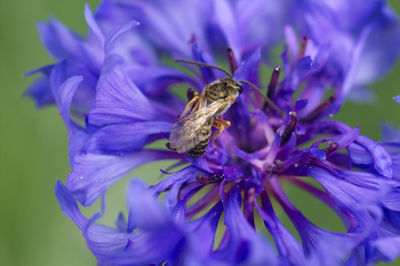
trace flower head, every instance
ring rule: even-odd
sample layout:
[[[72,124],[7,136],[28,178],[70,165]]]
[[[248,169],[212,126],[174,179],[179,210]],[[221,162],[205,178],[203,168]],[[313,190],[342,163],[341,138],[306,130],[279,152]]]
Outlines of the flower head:
[[[72,34],[57,22],[40,26],[44,42],[56,58],[63,59],[59,63],[40,69],[44,76],[28,90],[41,103],[56,102],[69,133],[71,171],[65,186],[58,182],[55,191],[63,212],[81,229],[89,247],[100,263],[117,265],[174,263],[181,264],[248,264],[321,265],[321,261],[335,265],[342,263],[361,264],[393,260],[399,252],[398,248],[387,249],[388,244],[399,242],[398,212],[399,184],[397,143],[378,143],[360,134],[360,130],[331,119],[353,88],[359,89],[382,74],[394,61],[385,60],[387,53],[378,48],[384,45],[396,55],[399,48],[387,41],[400,39],[400,30],[396,16],[381,2],[367,0],[367,5],[360,6],[342,1],[334,4],[329,1],[279,1],[268,6],[262,1],[192,1],[160,1],[104,1],[94,16],[86,6],[85,14],[90,30],[88,40],[83,40]],[[244,90],[227,105],[220,99],[223,110],[217,109],[198,127],[209,126],[225,130],[212,130],[203,156],[195,158],[186,151],[170,150],[154,143],[171,141],[171,130],[188,115],[195,114],[201,108],[208,111],[213,103],[206,100],[205,107],[191,106],[172,92],[173,86],[184,83],[192,88],[187,90],[188,101],[193,100],[196,92],[205,99],[206,88],[213,80],[218,82],[228,74],[204,64],[217,66],[216,61],[231,67],[229,78],[241,84]],[[128,190],[128,220],[119,215],[116,229],[96,223],[101,214],[86,219],[81,213],[75,200],[86,206],[91,205],[108,190],[111,185],[133,169],[145,163],[171,159],[176,161],[165,173],[162,181],[148,188],[140,181],[132,181]],[[347,232],[333,232],[316,226],[304,216],[288,197],[283,188],[283,183],[290,183],[308,192],[331,208],[343,220]],[[261,66],[269,62],[264,58],[284,36],[285,40],[281,66],[274,68],[267,82],[268,91],[261,90],[267,72]],[[301,244],[278,218],[272,198],[282,207],[300,235]],[[276,252],[256,228],[255,217],[261,217],[276,246]],[[219,244],[215,240],[218,225],[226,229]],[[352,7],[357,15],[351,20],[344,11]],[[370,55],[379,57],[379,66],[371,66]],[[155,199],[165,192],[164,206]],[[173,59],[185,59],[187,64],[178,65]],[[311,185],[310,178],[319,183],[321,188]],[[377,43],[371,39],[374,34],[381,37]],[[49,31],[56,33],[56,38],[49,38]],[[198,63],[187,65],[189,59]],[[84,120],[84,126],[78,123],[80,118]]]

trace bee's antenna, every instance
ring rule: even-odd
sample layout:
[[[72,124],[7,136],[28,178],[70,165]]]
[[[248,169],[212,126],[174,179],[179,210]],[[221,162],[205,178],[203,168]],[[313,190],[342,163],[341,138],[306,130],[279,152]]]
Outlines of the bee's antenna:
[[[244,84],[242,83],[249,85],[251,87],[260,94],[271,107],[280,114],[283,115],[284,115],[284,112],[269,98],[265,95],[264,94],[256,85],[246,80],[242,80],[238,82],[242,84]]]
[[[179,62],[191,64],[203,66],[211,68],[217,69],[223,72],[229,77],[233,76],[230,73],[224,69],[220,67],[204,63],[190,60],[184,59],[177,59],[174,61]]]

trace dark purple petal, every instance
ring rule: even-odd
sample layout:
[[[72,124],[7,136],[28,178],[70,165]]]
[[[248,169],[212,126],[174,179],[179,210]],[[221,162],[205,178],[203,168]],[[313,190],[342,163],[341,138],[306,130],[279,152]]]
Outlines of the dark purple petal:
[[[190,253],[186,256],[185,261],[188,265],[192,265],[206,263],[209,257],[212,252],[214,242],[214,238],[217,228],[219,220],[223,210],[222,203],[218,202],[213,208],[200,218],[192,222],[188,225],[190,228],[191,233],[187,235],[188,246],[190,247]]]
[[[97,258],[100,265],[137,265],[159,263],[165,261],[173,255],[173,251],[184,236],[180,229],[173,224],[171,218],[147,189],[140,182],[134,181],[131,184],[132,191],[140,194],[140,198],[136,195],[132,195],[130,209],[133,213],[137,212],[141,217],[145,213],[150,220],[143,221],[139,219],[137,224],[143,225],[142,230],[138,232],[128,233],[109,227],[94,223],[94,219],[87,219],[81,213],[78,206],[71,193],[59,181],[55,188],[56,195],[64,214],[73,220],[81,230],[89,248]],[[161,227],[148,226],[158,217]],[[149,210],[143,209],[148,206]]]
[[[258,83],[257,79],[258,73],[258,66],[260,62],[261,56],[261,51],[260,49],[256,49],[248,58],[239,65],[237,70],[234,76],[236,80],[241,80],[246,79],[251,82],[256,83]]]
[[[266,193],[262,193],[262,209],[255,200],[255,204],[258,212],[263,219],[266,227],[273,237],[277,247],[281,261],[288,264],[293,265],[301,265],[305,263],[305,258],[300,244],[290,232],[286,228],[280,221],[276,215],[273,209],[270,201]]]
[[[225,208],[224,222],[229,233],[228,238],[228,242],[224,245],[219,247],[216,252],[215,257],[233,263],[241,263],[249,265],[277,265],[277,258],[267,241],[252,228],[244,216],[240,208],[242,200],[240,194],[240,189],[237,187],[232,189],[232,190]]]
[[[340,265],[344,263],[348,256],[361,241],[364,236],[362,234],[352,233],[345,233],[331,232],[318,227],[313,224],[307,219],[301,213],[290,201],[283,190],[277,179],[271,179],[271,184],[274,190],[274,193],[280,203],[292,221],[299,233],[302,240],[302,242],[305,254],[310,264],[320,265],[321,261],[327,262],[327,265]]]
[[[207,173],[200,170],[201,169],[191,166],[181,170],[174,174],[166,178],[150,189],[157,194],[158,194],[170,188],[173,184],[178,183],[183,183],[193,181],[195,180],[197,175],[200,174],[205,174]]]

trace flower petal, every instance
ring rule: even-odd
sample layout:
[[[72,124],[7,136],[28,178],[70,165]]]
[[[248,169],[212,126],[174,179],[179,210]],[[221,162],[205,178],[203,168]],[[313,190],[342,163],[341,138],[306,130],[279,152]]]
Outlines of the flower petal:
[[[356,142],[359,146],[354,145],[350,145],[350,155],[355,164],[369,164],[373,160],[375,170],[379,173],[386,177],[392,177],[392,161],[390,156],[388,152],[378,143],[362,135],[357,138]]]
[[[229,198],[227,204],[226,202],[224,221],[225,224],[229,233],[228,242],[223,246],[218,248],[215,254],[215,257],[231,263],[241,263],[247,265],[276,265],[278,264],[276,256],[266,240],[260,235],[249,224],[240,208],[242,200],[240,194],[240,189],[236,187],[232,189]]]
[[[86,21],[90,29],[94,36],[96,36],[100,42],[101,46],[103,46],[105,41],[105,40],[104,36],[95,19],[89,5],[86,2],[85,6],[85,10],[84,13]]]
[[[166,107],[162,110],[156,108],[157,104],[151,102],[128,77],[121,69],[115,69],[103,75],[99,82],[95,101],[89,115],[89,122],[95,125],[102,125],[133,122],[137,121],[156,120],[172,120],[171,113],[165,112]]]
[[[176,153],[172,152],[153,150],[148,150],[146,151],[141,151],[123,156],[117,156],[97,154],[90,153],[86,154],[80,154],[75,157],[72,166],[72,171],[67,180],[67,187],[75,196],[82,205],[86,206],[90,205],[110,187],[115,182],[123,176],[135,168],[143,164],[157,160],[170,159],[176,159],[178,155]]]
[[[391,262],[395,260],[400,254],[400,237],[388,237],[384,238],[381,238],[373,242],[373,244],[385,257],[386,255],[386,260],[387,262]]]
[[[58,59],[75,58],[79,57],[80,44],[82,41],[81,37],[76,34],[72,32],[61,23],[55,19],[51,19],[48,23],[41,22],[37,25],[41,39],[44,44],[48,50],[54,57]]]
[[[125,124],[117,124],[104,127],[98,130],[91,136],[86,145],[87,151],[95,153],[117,154],[131,152],[140,149],[151,141],[164,137],[163,133],[168,133],[172,127],[172,123],[157,121],[152,122],[141,122]]]

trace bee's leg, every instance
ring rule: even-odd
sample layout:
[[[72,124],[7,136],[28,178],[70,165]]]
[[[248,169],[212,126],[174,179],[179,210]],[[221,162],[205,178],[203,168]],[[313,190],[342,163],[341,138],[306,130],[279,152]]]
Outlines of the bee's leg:
[[[195,95],[186,106],[184,110],[179,118],[180,119],[181,119],[192,109],[193,105],[194,105],[199,101],[200,97],[199,97],[197,92],[195,92]]]
[[[216,135],[217,138],[220,134],[221,134],[224,129],[230,127],[231,123],[228,121],[221,119],[215,118],[214,121],[213,126],[219,129],[219,130]]]
[[[222,133],[224,129],[229,127],[232,124],[228,121],[224,121],[226,120],[219,119],[215,117],[212,126],[218,129],[218,131],[212,138],[212,145],[215,146],[215,139]]]

